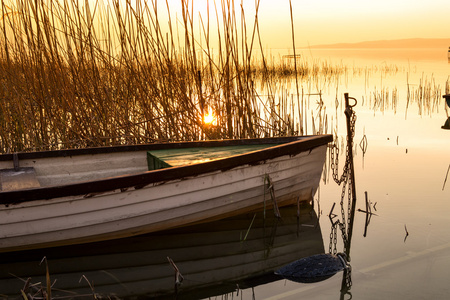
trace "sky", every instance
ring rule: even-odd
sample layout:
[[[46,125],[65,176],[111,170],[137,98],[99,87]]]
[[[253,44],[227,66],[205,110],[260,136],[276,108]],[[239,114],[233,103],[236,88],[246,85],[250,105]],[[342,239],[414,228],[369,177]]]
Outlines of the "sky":
[[[450,26],[448,14],[450,10],[450,0],[376,0],[312,0],[306,1],[292,0],[296,46],[301,47],[312,45],[359,42],[363,41],[417,38],[450,38]],[[292,47],[290,9],[288,0],[261,0],[259,15],[261,35],[269,48],[283,48]],[[244,1],[247,7],[254,7],[254,1]]]
[[[416,38],[450,38],[450,26],[448,13],[450,12],[450,0],[302,0],[291,0],[292,4],[296,47],[304,47],[340,43],[354,43],[368,41],[403,39]],[[193,5],[194,28],[201,28],[199,15],[203,16],[202,21],[206,23],[208,3],[210,12],[211,40],[217,33],[217,29],[212,28],[217,24],[215,13],[214,2],[219,11],[219,19],[221,18],[220,7],[223,2],[234,2],[237,16],[237,22],[240,22],[241,5],[244,10],[248,33],[253,29],[253,22],[255,18],[255,2],[260,1],[258,16],[260,33],[262,38],[262,46],[266,49],[292,49],[293,45],[292,38],[290,6],[289,0],[168,0],[172,22],[178,18],[176,27],[181,31],[177,34],[183,35],[181,5],[183,1],[189,5]],[[130,3],[134,6],[143,1],[153,10],[153,3],[157,3],[159,17],[164,24],[164,16],[167,12],[166,0],[126,0],[130,2],[120,0],[118,4]],[[109,4],[111,0],[88,0],[91,4],[100,2]]]

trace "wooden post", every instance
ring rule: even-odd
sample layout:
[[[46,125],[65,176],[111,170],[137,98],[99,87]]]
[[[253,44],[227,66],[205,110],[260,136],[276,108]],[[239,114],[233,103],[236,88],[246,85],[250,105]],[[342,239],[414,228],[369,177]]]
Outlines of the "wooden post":
[[[356,203],[356,190],[353,159],[353,132],[354,128],[352,128],[351,120],[353,112],[352,107],[356,105],[356,99],[349,97],[348,93],[344,93],[346,107],[345,111],[347,127],[347,140],[349,160],[349,178],[351,181],[351,185],[352,201],[350,214],[349,219],[350,217],[350,222],[347,235],[348,233],[347,239],[348,245],[346,245],[346,254],[349,261],[350,261],[350,251],[351,241],[353,229],[353,222],[355,213]],[[349,99],[355,100],[355,104],[351,106],[349,103]]]
[[[368,198],[368,194],[366,190],[365,192],[366,210],[366,214],[365,227],[363,236],[366,237],[367,233],[367,228],[369,224],[371,216],[371,210]]]

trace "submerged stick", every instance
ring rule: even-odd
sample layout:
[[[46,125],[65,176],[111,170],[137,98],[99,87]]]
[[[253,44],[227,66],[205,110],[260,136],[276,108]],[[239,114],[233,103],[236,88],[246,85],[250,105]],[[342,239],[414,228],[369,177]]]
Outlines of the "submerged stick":
[[[244,237],[241,241],[246,241],[247,238],[251,228],[252,228],[252,226],[256,217],[256,213],[255,213],[247,231]]]
[[[409,233],[407,229],[406,224],[405,224],[404,228],[405,226],[405,231],[406,233],[404,239],[404,243],[405,243],[407,238],[409,235]]]
[[[180,271],[174,262],[170,257],[166,257],[173,268],[175,272],[175,290],[177,294],[178,288],[178,286],[183,282],[184,278],[181,273]]]
[[[442,190],[444,190],[445,186],[448,176],[450,169],[450,164],[449,164],[445,179],[443,185]]]
[[[356,211],[361,212],[367,214],[369,217],[369,215],[373,215],[378,216],[377,214],[373,213],[370,211],[359,209]]]
[[[50,275],[49,271],[47,258],[44,256],[40,263],[41,265],[44,261],[45,262],[46,272],[46,287],[47,299],[52,299],[52,294],[51,287],[52,287],[50,279]]]

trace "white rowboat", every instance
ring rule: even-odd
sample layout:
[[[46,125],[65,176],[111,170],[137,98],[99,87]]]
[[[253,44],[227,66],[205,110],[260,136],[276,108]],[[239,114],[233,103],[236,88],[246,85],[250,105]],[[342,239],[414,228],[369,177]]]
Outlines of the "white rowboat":
[[[76,244],[128,237],[227,217],[273,205],[275,200],[278,207],[303,201],[311,201],[319,183],[325,159],[327,144],[333,140],[330,135],[317,136],[152,144],[53,151],[0,155],[0,253],[29,249]]]

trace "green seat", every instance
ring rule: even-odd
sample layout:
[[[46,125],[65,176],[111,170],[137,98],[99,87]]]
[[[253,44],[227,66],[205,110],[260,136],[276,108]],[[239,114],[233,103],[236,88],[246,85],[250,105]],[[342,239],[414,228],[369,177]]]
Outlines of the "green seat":
[[[164,161],[153,155],[149,152],[147,152],[147,157],[148,169],[149,171],[161,169],[165,168],[172,167],[172,166]]]

